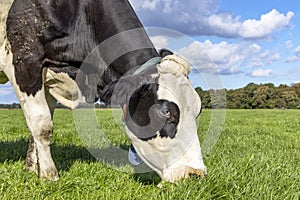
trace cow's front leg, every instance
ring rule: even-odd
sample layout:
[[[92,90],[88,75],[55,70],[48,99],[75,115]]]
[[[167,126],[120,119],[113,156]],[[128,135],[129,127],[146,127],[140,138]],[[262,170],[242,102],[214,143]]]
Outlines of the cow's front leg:
[[[40,55],[41,48],[30,48],[31,52],[28,51],[24,52],[24,48],[19,45],[25,44],[30,46],[30,42],[35,40],[29,37],[25,39],[20,36],[16,40],[14,34],[9,35],[6,37],[5,31],[4,32],[4,37],[0,37],[0,44],[2,44],[0,47],[0,71],[5,73],[6,76],[10,81],[13,86],[23,110],[27,125],[31,133],[32,137],[31,143],[32,151],[29,151],[28,159],[27,161],[32,164],[29,168],[34,171],[38,172],[40,178],[46,178],[52,180],[58,180],[58,174],[52,158],[50,151],[50,142],[53,127],[52,123],[50,110],[47,104],[47,100],[45,94],[45,90],[43,84],[42,85],[44,72],[40,69],[41,63],[39,57],[31,56],[32,55]],[[7,41],[11,37],[12,45]],[[11,49],[14,49],[14,57],[11,50]],[[6,29],[5,25],[3,30]]]
[[[29,96],[25,93],[20,91],[18,86],[15,81],[14,77],[12,75],[11,81],[20,102],[26,121],[28,127],[31,133],[29,147],[25,163],[27,168],[32,171],[37,172],[40,178],[43,179],[54,180],[54,181],[59,179],[58,173],[52,158],[50,150],[50,141],[52,136],[53,128],[51,113],[45,96],[44,87],[35,94]]]
[[[23,111],[29,128],[33,138],[30,139],[29,148],[33,148],[28,150],[26,161],[29,161],[29,166],[27,166],[30,170],[37,171],[40,178],[44,179],[54,180],[54,181],[59,179],[58,173],[52,158],[50,150],[50,142],[52,135],[53,129],[52,118],[51,114],[45,95],[44,89],[42,89],[33,96],[32,95],[23,99],[25,100],[21,103],[22,105]]]
[[[35,142],[34,138],[31,133],[29,140],[27,154],[25,161],[25,166],[28,170],[36,173],[39,174],[39,167],[37,151],[37,146]],[[48,106],[50,110],[51,118],[53,121],[53,117],[54,111],[57,101],[49,92],[46,88],[46,99]]]

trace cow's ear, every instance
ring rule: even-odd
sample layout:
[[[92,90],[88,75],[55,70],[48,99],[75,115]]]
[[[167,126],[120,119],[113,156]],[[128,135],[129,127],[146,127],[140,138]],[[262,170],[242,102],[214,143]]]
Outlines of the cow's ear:
[[[159,55],[163,58],[169,55],[173,55],[174,53],[171,51],[167,49],[162,49],[159,51]]]
[[[138,74],[140,75],[129,75],[121,78],[117,81],[115,81],[105,87],[101,93],[101,100],[110,105],[121,105],[128,104],[129,101],[132,95],[140,88],[144,85],[157,82],[157,80],[153,79],[153,77],[149,75],[149,76],[142,74]]]

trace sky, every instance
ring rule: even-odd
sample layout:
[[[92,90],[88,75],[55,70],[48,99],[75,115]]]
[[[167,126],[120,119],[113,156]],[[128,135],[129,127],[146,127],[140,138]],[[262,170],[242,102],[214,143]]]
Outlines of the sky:
[[[284,84],[290,85],[300,81],[300,4],[295,0],[286,1],[278,0],[267,1],[263,0],[240,1],[236,0],[136,0],[130,0],[133,7],[148,32],[150,37],[157,48],[167,48],[188,59],[192,66],[192,72],[189,77],[195,87],[199,86],[205,89],[217,89],[221,88],[234,89],[243,87],[252,82],[259,84],[265,83]],[[13,90],[10,84],[0,85],[0,103],[19,102],[13,94]]]

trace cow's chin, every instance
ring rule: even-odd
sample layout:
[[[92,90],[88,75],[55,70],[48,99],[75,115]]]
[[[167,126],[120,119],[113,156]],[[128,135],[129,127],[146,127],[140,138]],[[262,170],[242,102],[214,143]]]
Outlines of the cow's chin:
[[[135,149],[143,161],[161,177],[162,181],[168,182],[172,182],[172,183],[184,178],[188,178],[192,174],[198,175],[202,177],[206,175],[207,171],[203,161],[202,156],[200,145],[197,133],[197,129],[195,119],[190,119],[192,118],[187,116],[182,119],[178,127],[178,132],[175,138],[172,139],[158,136],[150,140],[144,141],[138,138],[126,127],[126,132],[129,137],[130,138]],[[184,129],[180,128],[184,127]]]
[[[198,147],[199,147],[199,143],[197,139],[194,140],[194,141],[184,154],[177,159],[172,165],[161,170],[161,174],[160,174],[162,181],[173,182],[175,182],[181,179],[186,178],[184,179],[189,178],[190,175],[197,175],[202,178],[207,174],[207,170],[206,167],[203,162],[201,152],[199,152]]]

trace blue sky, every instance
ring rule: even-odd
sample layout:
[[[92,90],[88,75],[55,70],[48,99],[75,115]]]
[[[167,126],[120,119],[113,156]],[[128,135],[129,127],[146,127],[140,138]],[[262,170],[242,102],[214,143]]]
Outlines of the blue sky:
[[[193,72],[190,77],[194,85],[203,87],[204,89],[226,87],[224,88],[233,89],[243,87],[251,82],[258,83],[291,84],[300,81],[300,4],[295,0],[286,1],[278,0],[268,1],[254,0],[248,1],[226,0],[187,0],[183,1],[175,0],[132,0],[130,1],[145,27],[156,27],[157,30],[164,28],[165,31],[152,31],[150,35],[155,45],[159,48],[166,47],[187,58],[193,66]],[[10,84],[0,86],[0,103],[17,102]],[[175,30],[177,34],[172,34]]]
[[[145,26],[156,26],[173,29],[182,33],[194,40],[189,44],[184,44],[179,48],[172,48],[174,40],[168,35],[154,36],[155,44],[159,47],[166,45],[176,52],[188,58],[201,75],[192,75],[193,85],[205,88],[214,88],[214,85],[209,84],[201,79],[201,77],[212,77],[209,79],[216,79],[215,73],[215,69],[211,71],[211,66],[202,61],[207,59],[203,54],[204,51],[215,65],[220,76],[223,81],[223,87],[231,89],[243,87],[251,82],[259,83],[290,84],[300,81],[300,37],[298,36],[300,31],[300,4],[294,0],[287,2],[277,0],[273,1],[262,1],[254,0],[248,1],[226,0],[188,0],[184,1],[158,0],[132,1],[133,5]],[[181,43],[178,38],[177,43]]]

